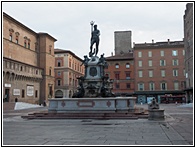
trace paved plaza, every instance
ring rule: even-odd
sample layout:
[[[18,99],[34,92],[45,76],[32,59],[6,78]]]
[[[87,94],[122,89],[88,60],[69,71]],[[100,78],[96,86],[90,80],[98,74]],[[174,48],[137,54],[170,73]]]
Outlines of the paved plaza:
[[[143,145],[160,145],[164,146],[171,145],[194,145],[193,134],[193,107],[181,107],[180,105],[170,104],[160,104],[161,109],[165,109],[165,113],[166,117],[164,121],[151,121],[147,119],[129,119],[124,120],[120,119],[105,120],[85,119],[59,119],[47,120],[39,119],[30,120],[22,119],[20,115],[26,115],[33,112],[38,111],[46,110],[47,108],[42,107],[34,109],[30,109],[13,111],[4,111],[3,116],[3,145],[15,146],[18,145],[77,145],[81,146],[82,145],[107,145],[132,145],[136,146]],[[147,105],[136,105],[141,107],[147,108]]]

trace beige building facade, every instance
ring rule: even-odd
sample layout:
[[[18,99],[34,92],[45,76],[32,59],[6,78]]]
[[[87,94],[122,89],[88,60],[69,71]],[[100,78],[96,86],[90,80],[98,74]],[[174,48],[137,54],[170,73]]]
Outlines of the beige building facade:
[[[81,59],[72,52],[68,50],[59,49],[55,49],[55,98],[71,98],[73,94],[77,91],[78,84],[78,80],[77,78],[81,76],[84,76],[84,65],[82,65],[83,60]]]
[[[24,25],[7,14],[3,12],[3,97],[4,101],[8,102],[12,102],[16,101],[33,103],[40,104],[49,99],[47,98],[53,97],[54,87],[54,42],[58,40],[46,33],[37,33]]]

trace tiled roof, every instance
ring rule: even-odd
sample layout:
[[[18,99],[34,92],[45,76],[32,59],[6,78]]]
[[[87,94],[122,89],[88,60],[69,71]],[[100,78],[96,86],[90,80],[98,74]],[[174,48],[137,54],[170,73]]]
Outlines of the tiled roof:
[[[108,57],[106,57],[106,60],[128,60],[133,59],[133,53],[123,53],[125,54],[120,54]]]

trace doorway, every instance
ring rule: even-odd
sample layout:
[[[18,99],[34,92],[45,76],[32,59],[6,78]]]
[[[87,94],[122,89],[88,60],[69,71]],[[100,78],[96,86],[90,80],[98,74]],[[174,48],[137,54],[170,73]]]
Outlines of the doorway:
[[[5,89],[5,93],[4,102],[9,102],[9,89]]]

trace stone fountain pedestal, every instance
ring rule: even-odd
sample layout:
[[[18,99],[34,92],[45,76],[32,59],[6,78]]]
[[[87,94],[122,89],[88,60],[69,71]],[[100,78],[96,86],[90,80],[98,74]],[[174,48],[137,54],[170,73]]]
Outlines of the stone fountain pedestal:
[[[57,98],[49,99],[49,103],[48,112],[61,113],[84,113],[88,112],[90,113],[94,112],[99,113],[120,112],[134,112],[135,103],[136,101],[136,97],[112,97],[108,98]]]
[[[159,109],[159,105],[156,101],[156,99],[151,100],[153,101],[148,105],[148,112],[149,114],[148,119],[151,120],[164,120],[164,116],[165,118],[164,113],[164,109]]]

